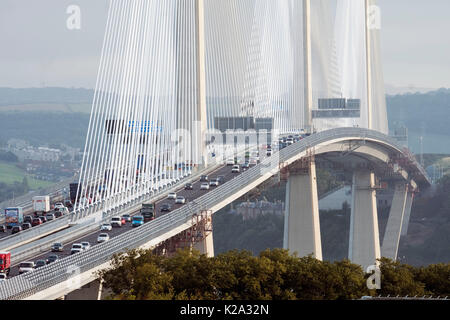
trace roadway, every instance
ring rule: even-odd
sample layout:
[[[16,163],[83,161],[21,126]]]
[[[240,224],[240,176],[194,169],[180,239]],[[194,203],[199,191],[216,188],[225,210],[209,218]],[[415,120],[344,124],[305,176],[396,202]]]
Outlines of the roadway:
[[[31,207],[27,206],[29,207],[24,208],[23,216],[30,216],[34,217],[35,216],[34,213],[32,206]],[[0,240],[7,237],[12,235],[11,231],[13,230],[11,229],[6,229],[6,231],[4,232],[0,232]],[[62,202],[62,198],[58,197],[57,199],[51,199],[50,204],[50,208],[53,208],[56,203],[58,202]],[[49,214],[53,213],[54,215],[55,211],[52,209],[47,213]],[[6,221],[4,224],[6,228]],[[22,226],[22,224],[19,225]],[[19,207],[21,206],[16,206]]]
[[[50,255],[55,254],[61,259],[70,255],[72,244],[86,241],[90,243],[91,247],[97,244],[97,238],[100,233],[108,233],[110,239],[119,235],[132,229],[131,222],[128,222],[121,227],[116,227],[109,231],[102,231],[99,229],[84,236],[63,244],[64,248],[62,252],[54,253],[50,251],[45,252],[27,260],[28,261],[46,260]],[[165,198],[155,203],[156,219],[168,213],[159,211],[162,205],[167,203],[171,205],[171,211],[175,210],[185,205],[189,205],[189,203],[202,196],[215,188],[211,185],[209,190],[201,190],[200,187],[201,183],[198,179],[193,185],[193,190],[184,190],[184,183],[180,188],[176,190],[177,196],[184,196],[186,200],[186,204],[175,204],[175,200]],[[208,175],[209,181],[215,179],[219,176],[224,176],[224,183],[229,181],[240,174],[236,173],[232,173],[232,166],[223,166]],[[25,261],[13,261],[9,278],[19,275],[18,268],[19,263]],[[139,214],[138,210],[129,215]],[[261,160],[265,157],[260,156]]]

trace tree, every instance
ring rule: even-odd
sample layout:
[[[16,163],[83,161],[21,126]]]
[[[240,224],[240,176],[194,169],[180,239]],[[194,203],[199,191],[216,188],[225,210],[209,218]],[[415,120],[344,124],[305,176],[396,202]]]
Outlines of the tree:
[[[432,294],[440,296],[450,296],[450,264],[436,264],[416,269],[415,274],[416,279],[421,282],[425,285],[425,289],[427,294]]]
[[[399,262],[395,262],[386,258],[380,259],[381,283],[381,289],[379,294],[383,295],[400,296],[408,296],[425,295],[424,284],[415,278],[414,268],[408,265],[402,264]]]
[[[111,261],[111,268],[100,271],[98,275],[105,282],[105,286],[111,290],[114,298],[131,300],[136,299],[170,299],[173,294],[173,289],[171,285],[172,280],[169,274],[163,272],[162,265],[164,257],[154,255],[151,251],[137,250],[134,250],[121,254],[114,255]]]
[[[254,256],[248,251],[235,250],[223,253],[211,259],[195,250],[187,249],[179,250],[173,257],[157,256],[150,250],[133,250],[113,257],[110,268],[99,272],[99,276],[104,282],[104,286],[111,289],[113,299],[121,299],[210,300],[329,300],[358,299],[363,296],[373,294],[409,296],[429,294],[442,295],[448,294],[450,265],[437,265],[419,269],[383,258],[380,262],[382,278],[382,290],[370,293],[366,286],[366,276],[360,266],[345,260],[331,263],[317,260],[310,256],[300,258],[283,249],[263,250],[259,256]]]

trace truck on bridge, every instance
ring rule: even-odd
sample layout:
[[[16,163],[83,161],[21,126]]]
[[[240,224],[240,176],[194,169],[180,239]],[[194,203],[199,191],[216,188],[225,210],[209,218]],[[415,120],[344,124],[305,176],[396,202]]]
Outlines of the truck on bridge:
[[[6,226],[9,230],[10,229],[15,226],[20,226],[23,222],[23,208],[21,207],[11,207],[5,209],[5,216]]]
[[[145,222],[150,221],[155,219],[155,207],[153,203],[144,203],[143,202],[142,207],[140,210],[140,216],[141,214],[144,218],[144,220]]]
[[[69,186],[69,193],[70,199],[73,205],[74,204],[76,200],[77,194],[80,190],[80,188],[79,183],[71,183]]]
[[[50,211],[50,196],[46,195],[48,196],[36,196],[32,198],[33,208],[33,210],[35,214],[36,215],[40,214],[43,215]]]

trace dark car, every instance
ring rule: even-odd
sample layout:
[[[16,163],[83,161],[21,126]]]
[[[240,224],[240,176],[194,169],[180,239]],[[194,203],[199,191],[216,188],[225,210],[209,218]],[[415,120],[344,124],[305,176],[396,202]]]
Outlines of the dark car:
[[[244,162],[246,163],[242,164],[241,168],[242,166],[242,169],[246,169],[250,168],[250,164],[248,162]]]
[[[47,220],[45,216],[41,216],[39,217],[38,217],[41,221],[43,223],[47,222]]]
[[[33,217],[29,215],[28,215],[24,217],[24,221],[22,222],[26,223],[30,223],[31,225],[33,218]]]
[[[56,211],[55,210],[54,215],[55,218],[59,218],[64,214],[60,211]]]
[[[208,182],[209,180],[207,175],[202,175],[200,178],[200,182]]]
[[[225,176],[223,175],[219,175],[217,178],[217,182],[218,180],[220,184],[224,183],[225,181]]]
[[[34,218],[32,221],[32,225],[33,227],[39,225],[43,224],[42,223],[42,220],[39,218]]]
[[[63,251],[63,247],[62,243],[56,242],[58,243],[54,243],[51,248],[51,251],[54,252],[61,252]]]
[[[22,230],[26,230],[32,228],[32,227],[31,223],[26,222],[28,223],[23,223],[22,226]]]
[[[6,232],[6,226],[4,225],[0,225],[0,232]]]
[[[141,214],[144,218],[144,222],[146,222],[151,221],[155,219],[155,213],[153,212],[145,212]]]
[[[64,202],[64,206],[69,207],[73,207],[73,205],[71,201],[69,200],[65,200]]]
[[[46,261],[47,260],[38,260],[35,262],[35,266],[36,270],[37,268],[45,266],[47,264]]]
[[[48,264],[52,263],[58,260],[60,258],[56,255],[51,255],[47,257],[46,262]]]
[[[168,204],[162,204],[160,210],[162,212],[170,212],[171,210],[171,206]]]
[[[132,217],[128,214],[124,214],[122,217],[123,220],[125,220],[125,222],[130,222],[132,221]]]
[[[13,234],[18,233],[22,231],[22,227],[20,226],[14,226],[12,229],[11,234]]]
[[[187,190],[193,190],[193,184],[189,183],[186,184],[184,189]]]

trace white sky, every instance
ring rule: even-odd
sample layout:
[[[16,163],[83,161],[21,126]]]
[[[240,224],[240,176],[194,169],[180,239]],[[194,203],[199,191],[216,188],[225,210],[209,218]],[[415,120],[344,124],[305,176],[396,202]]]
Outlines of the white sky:
[[[108,7],[108,0],[0,0],[0,87],[38,87],[45,86],[80,87],[91,88],[95,86]],[[450,0],[379,0],[382,16],[382,44],[385,79],[385,83],[399,87],[437,88],[450,86]],[[66,28],[67,7],[73,4],[81,6],[82,21],[81,30],[71,31]]]

